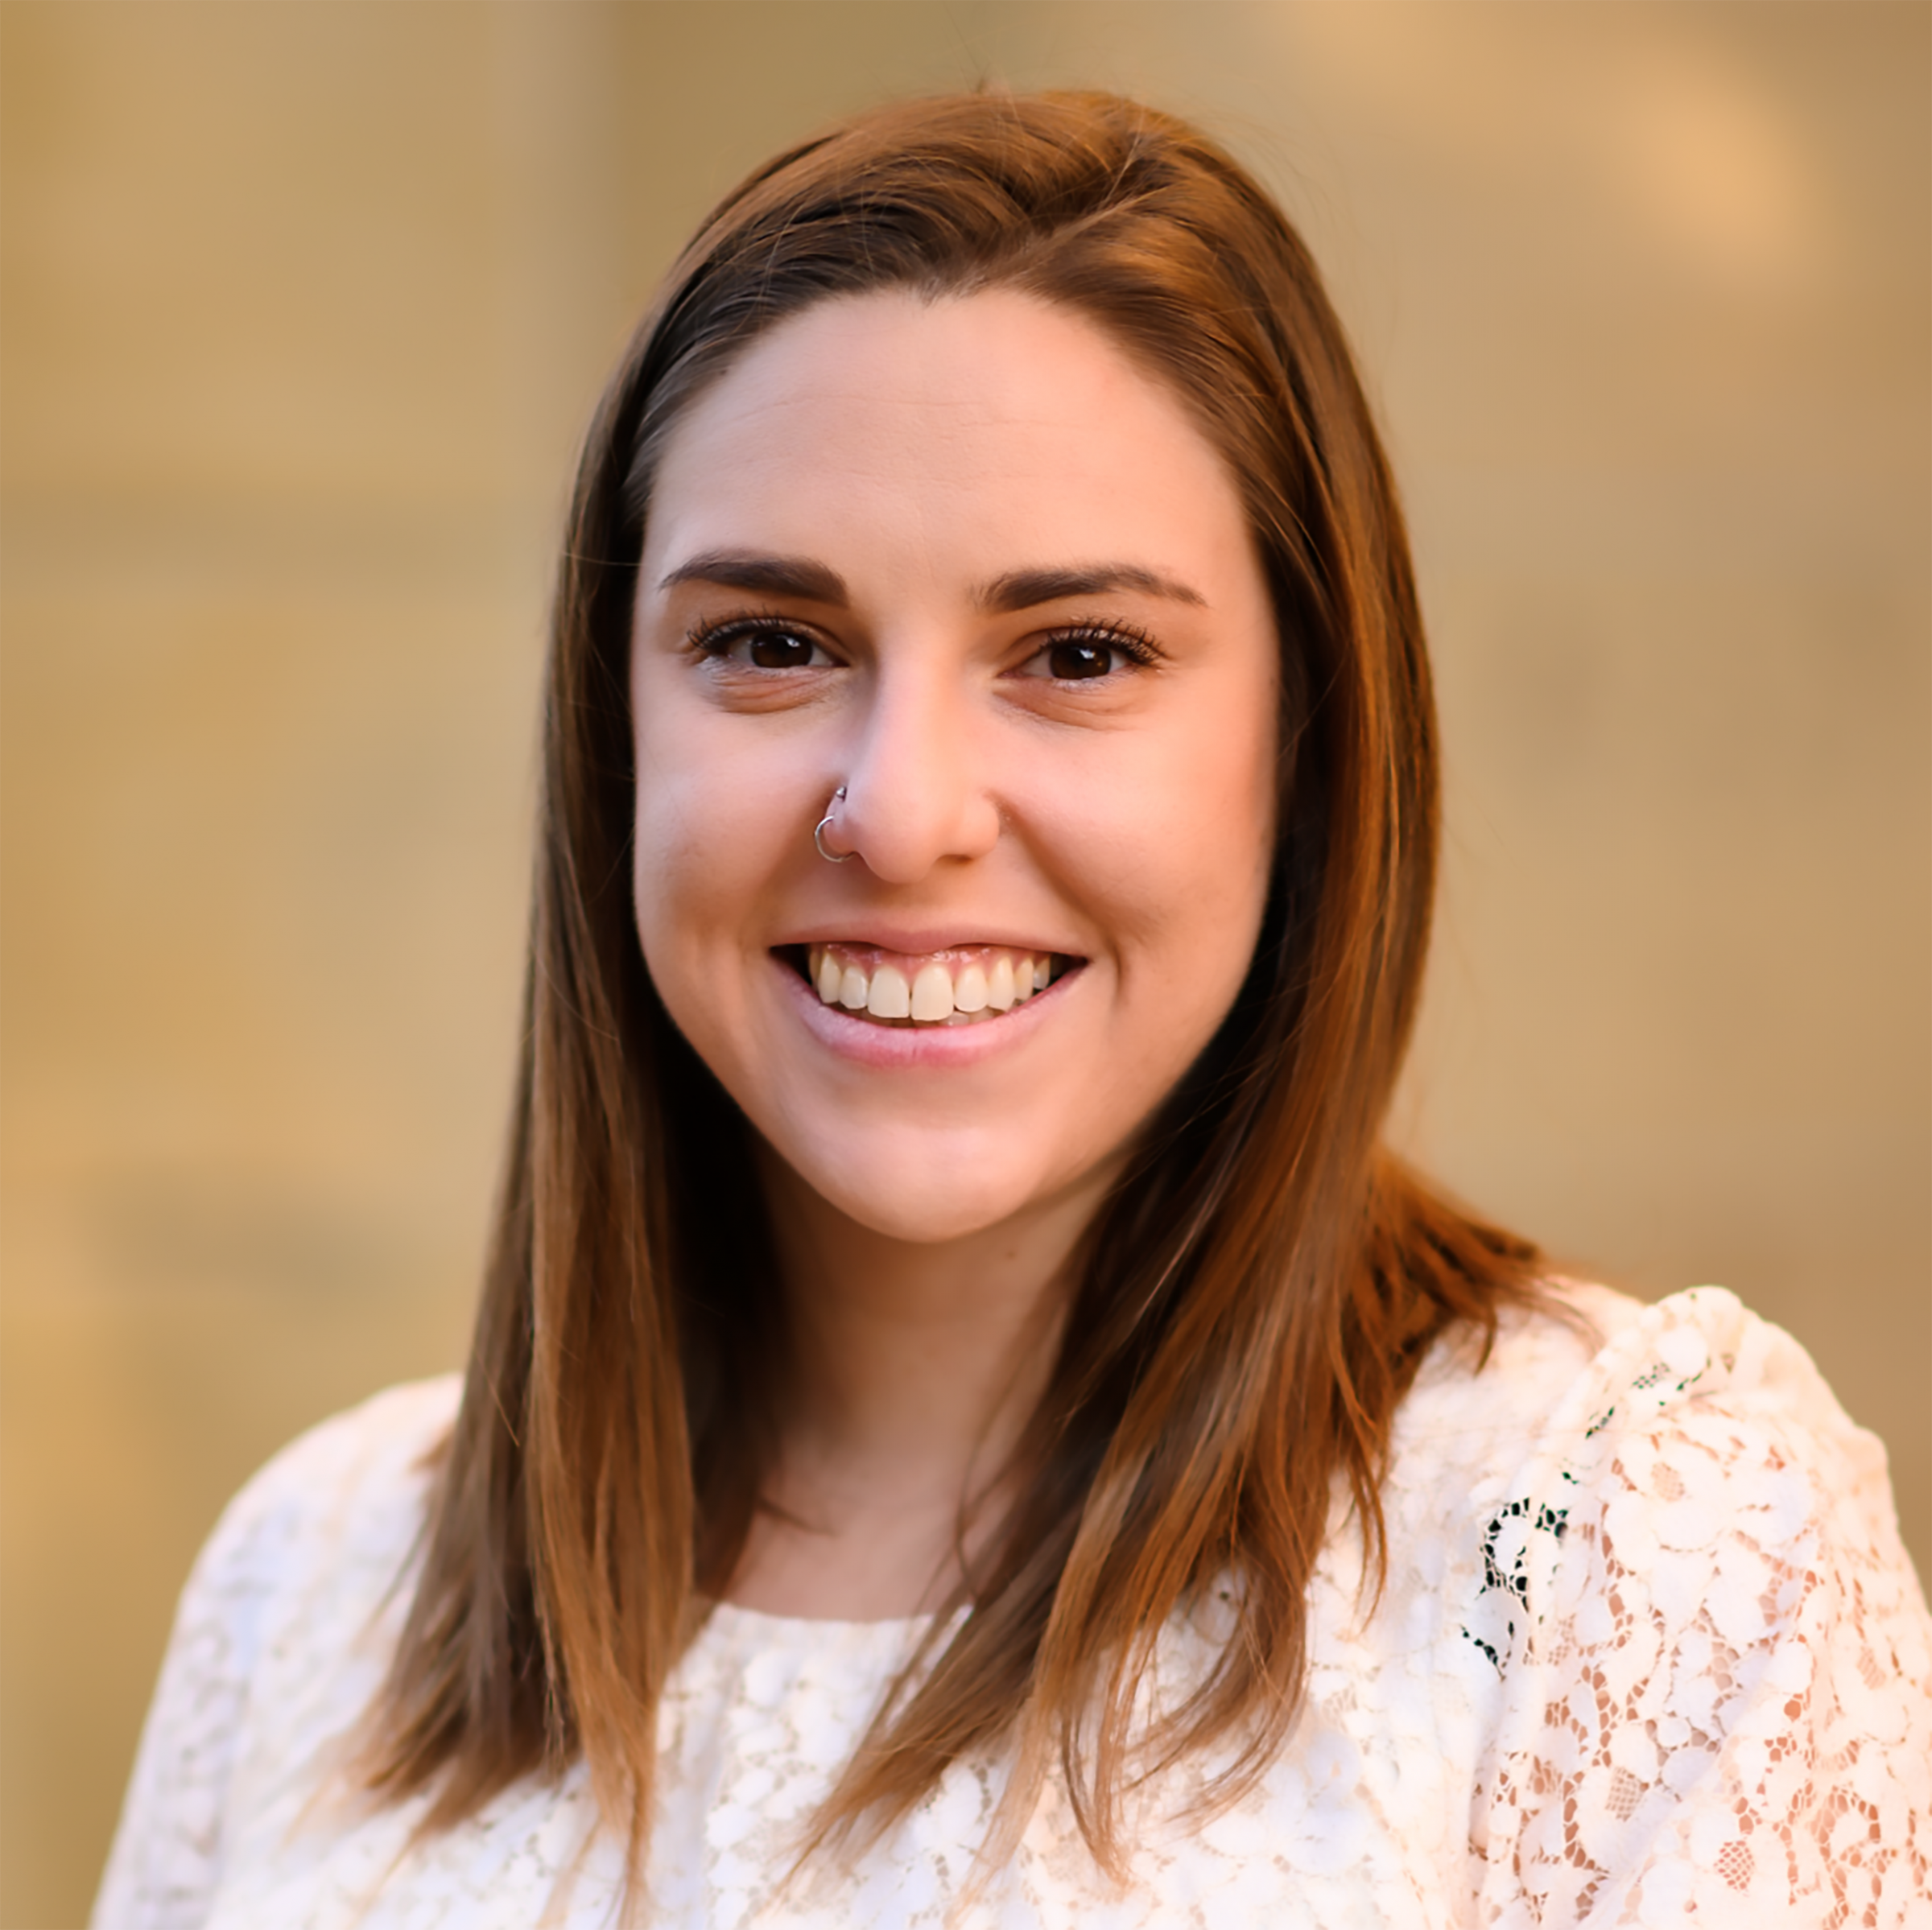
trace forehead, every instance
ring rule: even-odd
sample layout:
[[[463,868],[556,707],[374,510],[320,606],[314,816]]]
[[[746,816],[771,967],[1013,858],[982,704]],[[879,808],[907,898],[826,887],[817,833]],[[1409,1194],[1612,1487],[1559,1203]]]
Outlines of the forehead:
[[[646,546],[646,574],[671,551],[745,542],[813,551],[831,539],[879,552],[922,551],[931,567],[1009,567],[1018,555],[1045,563],[1077,552],[1133,553],[1150,567],[1201,571],[1253,566],[1240,498],[1226,466],[1170,386],[1141,370],[1099,326],[1067,308],[1013,291],[993,291],[932,300],[898,291],[827,300],[774,328],[696,401],[670,434],[652,493]]]

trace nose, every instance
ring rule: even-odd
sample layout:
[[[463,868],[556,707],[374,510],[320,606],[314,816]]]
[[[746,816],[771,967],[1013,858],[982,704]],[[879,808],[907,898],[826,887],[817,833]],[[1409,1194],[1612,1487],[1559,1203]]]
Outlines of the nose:
[[[1000,810],[986,786],[985,758],[979,753],[971,695],[939,665],[882,665],[869,680],[830,842],[859,857],[881,882],[915,885],[947,863],[968,861],[989,853],[1000,835]]]

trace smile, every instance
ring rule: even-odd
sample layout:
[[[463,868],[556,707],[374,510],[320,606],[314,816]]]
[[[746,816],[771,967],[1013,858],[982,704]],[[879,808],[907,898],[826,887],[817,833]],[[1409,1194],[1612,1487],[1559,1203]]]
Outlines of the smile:
[[[881,1025],[902,1026],[973,1025],[996,1019],[1033,997],[1080,961],[1046,952],[1030,952],[1007,947],[972,946],[917,956],[887,952],[876,946],[827,943],[811,945],[803,954],[804,974],[824,1004]]]

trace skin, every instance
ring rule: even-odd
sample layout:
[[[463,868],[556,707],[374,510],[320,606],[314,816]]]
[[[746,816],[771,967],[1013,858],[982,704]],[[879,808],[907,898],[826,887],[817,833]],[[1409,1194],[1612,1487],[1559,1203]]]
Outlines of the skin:
[[[635,896],[643,955],[668,1011],[752,1122],[800,1346],[770,1489],[729,1596],[773,1614],[874,1620],[929,1606],[955,1579],[964,1507],[968,1549],[999,1513],[998,1470],[1051,1365],[1071,1250],[1115,1178],[1133,1136],[1226,1016],[1253,955],[1274,835],[1278,642],[1265,580],[1232,477],[1178,398],[1076,313],[1006,291],[927,302],[899,292],[828,300],[772,329],[692,406],[670,437],[650,503],[634,623],[632,677],[638,769]],[[830,942],[910,954],[1001,946],[1060,955],[1064,974],[1028,1004],[972,1027],[888,1028],[821,1003],[797,968],[798,947]],[[828,840],[852,860],[827,864],[811,835],[843,783]]]

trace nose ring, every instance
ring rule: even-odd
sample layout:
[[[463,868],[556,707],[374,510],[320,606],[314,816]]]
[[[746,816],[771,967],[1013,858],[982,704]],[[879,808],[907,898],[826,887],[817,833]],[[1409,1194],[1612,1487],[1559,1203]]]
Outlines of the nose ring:
[[[819,855],[827,861],[836,864],[844,863],[857,854],[853,851],[836,853],[827,847],[824,835],[827,830],[833,823],[836,806],[847,798],[847,787],[842,784],[833,794],[827,813],[815,826],[813,833],[813,841]]]

